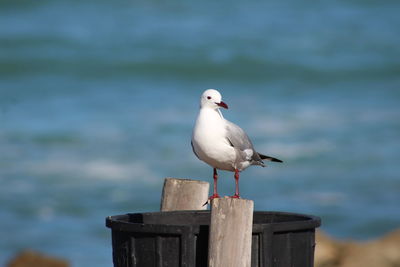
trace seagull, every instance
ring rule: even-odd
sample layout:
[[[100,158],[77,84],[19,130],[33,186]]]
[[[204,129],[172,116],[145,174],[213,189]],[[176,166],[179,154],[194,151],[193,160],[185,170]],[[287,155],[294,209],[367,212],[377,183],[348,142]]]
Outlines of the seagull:
[[[207,89],[202,94],[200,100],[200,110],[193,129],[191,144],[194,154],[201,160],[210,165],[213,169],[213,178],[214,182],[213,195],[209,197],[209,201],[215,198],[219,198],[217,187],[218,174],[216,169],[234,172],[235,186],[235,194],[230,198],[240,198],[239,189],[239,173],[252,165],[257,165],[265,167],[263,160],[268,160],[274,162],[282,162],[281,160],[256,152],[251,141],[245,132],[237,125],[225,119],[222,115],[220,108],[228,109],[228,105],[222,101],[222,96],[216,89]]]

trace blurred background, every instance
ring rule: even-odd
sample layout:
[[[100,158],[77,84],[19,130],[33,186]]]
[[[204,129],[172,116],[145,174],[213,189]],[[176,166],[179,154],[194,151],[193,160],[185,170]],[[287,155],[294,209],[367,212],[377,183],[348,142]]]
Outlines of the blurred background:
[[[398,1],[310,1],[306,0],[268,1],[133,1],[21,0],[0,1],[0,266],[21,249],[30,248],[66,258],[75,266],[112,266],[111,234],[104,224],[105,216],[144,211],[157,211],[164,177],[180,177],[212,181],[212,169],[193,155],[190,144],[191,132],[198,110],[200,94],[207,88],[219,89],[230,109],[223,110],[224,116],[246,130],[259,151],[284,160],[284,164],[269,164],[268,168],[251,167],[241,174],[241,196],[254,200],[256,210],[274,210],[307,213],[322,216],[322,230],[335,237],[363,240],[378,237],[400,226],[400,22]],[[230,196],[234,191],[233,173],[220,172],[220,194]]]

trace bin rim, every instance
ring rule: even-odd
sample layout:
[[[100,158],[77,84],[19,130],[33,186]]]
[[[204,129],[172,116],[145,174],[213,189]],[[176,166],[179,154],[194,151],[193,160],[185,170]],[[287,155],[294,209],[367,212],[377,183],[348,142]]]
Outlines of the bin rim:
[[[316,228],[321,225],[321,221],[320,217],[312,215],[289,212],[277,211],[254,211],[253,215],[254,214],[263,214],[268,215],[287,216],[298,217],[300,220],[277,222],[253,223],[253,228],[261,227],[267,225],[272,228],[275,232],[297,230]],[[181,210],[183,211],[143,212],[138,212],[128,213],[120,215],[115,215],[106,217],[106,226],[112,229],[116,226],[127,225],[133,226],[134,225],[139,225],[141,226],[146,225],[151,226],[164,225],[180,227],[193,227],[196,225],[191,225],[178,223],[170,224],[161,224],[153,223],[151,224],[135,222],[128,222],[129,217],[133,215],[141,215],[148,214],[146,215],[159,214],[186,214],[184,213],[193,214],[206,214],[212,212],[209,210]]]

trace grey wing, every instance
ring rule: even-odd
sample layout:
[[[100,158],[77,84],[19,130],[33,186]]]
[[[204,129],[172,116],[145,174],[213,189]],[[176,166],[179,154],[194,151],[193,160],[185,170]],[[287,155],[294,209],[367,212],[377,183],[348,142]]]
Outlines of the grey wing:
[[[259,163],[263,165],[262,159],[260,158],[259,154],[255,151],[252,143],[246,133],[237,125],[233,123],[226,120],[226,137],[231,145],[232,146],[237,149],[241,152],[243,152],[248,149],[252,150],[253,154],[251,158],[254,161]]]

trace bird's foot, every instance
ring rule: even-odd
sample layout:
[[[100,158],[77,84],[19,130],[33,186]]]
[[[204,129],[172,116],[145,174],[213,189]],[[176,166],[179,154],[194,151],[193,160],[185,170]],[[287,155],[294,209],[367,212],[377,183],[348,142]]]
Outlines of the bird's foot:
[[[213,195],[208,198],[207,202],[206,202],[202,205],[204,206],[208,204],[212,202],[210,201],[215,198],[220,198],[219,194],[215,193]]]
[[[218,193],[214,193],[213,195],[209,197],[209,201],[210,201],[215,198],[220,198],[220,197]]]
[[[239,194],[234,194],[236,195],[230,196],[230,198],[234,198],[239,199],[240,198]]]

